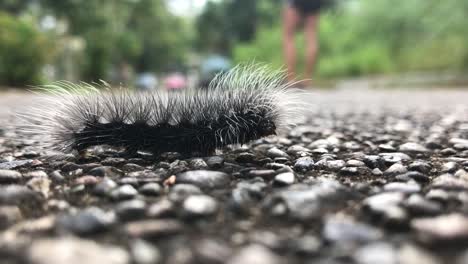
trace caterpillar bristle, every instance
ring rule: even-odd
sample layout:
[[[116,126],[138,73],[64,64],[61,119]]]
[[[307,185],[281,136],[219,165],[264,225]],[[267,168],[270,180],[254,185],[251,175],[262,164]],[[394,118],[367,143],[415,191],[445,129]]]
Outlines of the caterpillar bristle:
[[[284,74],[280,71],[273,71],[265,66],[239,66],[228,72],[216,76],[207,89],[188,89],[181,92],[173,92],[157,91],[137,93],[126,89],[113,89],[105,82],[95,85],[84,83],[76,84],[64,81],[38,87],[37,91],[48,94],[46,100],[39,106],[20,116],[28,123],[22,130],[31,134],[45,136],[44,141],[55,149],[66,152],[74,150],[81,151],[94,146],[105,145],[124,148],[127,152],[148,151],[156,155],[166,152],[178,152],[185,155],[196,153],[204,155],[212,154],[215,150],[231,144],[243,144],[256,139],[275,134],[294,123],[293,118],[302,107],[299,99],[300,93],[296,90],[290,88],[290,84],[284,82]]]

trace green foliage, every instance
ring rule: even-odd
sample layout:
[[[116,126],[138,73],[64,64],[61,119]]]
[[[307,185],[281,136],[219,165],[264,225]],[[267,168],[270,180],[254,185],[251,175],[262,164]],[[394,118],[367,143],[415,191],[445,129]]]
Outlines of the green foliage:
[[[282,6],[283,0],[225,0],[223,1],[208,1],[203,11],[198,17],[195,24],[197,35],[196,46],[199,51],[215,52],[225,54],[230,54],[235,44],[249,42],[253,40],[257,33],[257,29],[262,25],[271,25],[276,23],[280,17],[279,12]]]
[[[4,0],[0,1],[0,10],[7,11],[5,12],[17,14],[18,13],[25,8],[26,8],[31,1],[32,0]]]
[[[184,64],[192,47],[201,52],[214,52],[231,55],[236,62],[254,61],[271,63],[279,68],[283,66],[281,13],[285,0],[210,0],[200,15],[194,20],[178,17],[170,13],[166,5],[166,0],[1,0],[0,9],[8,13],[0,13],[0,83],[21,85],[39,82],[41,68],[56,54],[54,61],[59,77],[76,78],[86,81],[109,79],[110,75],[130,66],[137,71],[163,71],[171,67]],[[326,0],[339,3],[321,13],[319,35],[320,49],[316,77],[332,78],[345,76],[413,71],[463,70],[468,68],[468,28],[466,20],[468,16],[468,1],[458,0],[416,0],[400,1],[396,4],[394,0]],[[56,19],[58,27],[46,32],[35,29],[33,21],[40,25],[44,17]],[[303,68],[305,44],[303,34],[297,34],[299,69]],[[51,40],[58,45],[51,45]]]
[[[148,70],[164,70],[170,65],[177,64],[181,64],[185,61],[188,48],[191,44],[188,38],[188,34],[182,20],[172,15],[168,12],[164,1],[160,0],[141,0],[134,4],[129,20],[128,30],[135,32],[142,44],[142,52],[138,58],[137,66],[141,71]]]
[[[37,30],[31,23],[5,13],[0,12],[0,83],[13,86],[29,84],[27,85],[37,84],[40,80],[40,75],[42,67],[46,61],[47,55],[52,51],[50,43],[45,35]]]
[[[124,62],[132,64],[140,71],[164,70],[168,64],[181,63],[185,60],[189,45],[184,26],[181,19],[170,14],[163,0],[119,0],[115,1],[101,0],[86,1],[64,0],[59,1],[51,0],[42,0],[42,4],[56,15],[68,22],[70,34],[83,37],[86,42],[84,64],[81,68],[83,79],[90,81],[95,81],[99,79],[106,79],[109,69],[114,65]]]
[[[209,1],[206,5],[203,11],[199,16],[196,21],[195,27],[197,31],[197,35],[196,46],[198,50],[228,54],[232,47],[233,41],[233,37],[228,29],[229,25],[226,19],[226,10],[223,2],[217,3]]]
[[[351,0],[342,2],[336,7],[321,13],[319,35],[320,49],[316,77],[333,77],[427,70],[462,70],[468,68],[468,27],[466,21],[468,14],[468,1],[452,0],[441,1],[435,0],[421,0],[401,1],[396,5],[394,0],[382,0],[377,2],[373,0]],[[265,22],[252,42],[248,43],[237,43],[234,48],[233,56],[236,62],[249,61],[253,60],[272,63],[279,66],[283,65],[281,22],[279,18],[277,23],[270,25]],[[302,34],[298,34],[297,40],[299,68],[303,68],[304,39]]]

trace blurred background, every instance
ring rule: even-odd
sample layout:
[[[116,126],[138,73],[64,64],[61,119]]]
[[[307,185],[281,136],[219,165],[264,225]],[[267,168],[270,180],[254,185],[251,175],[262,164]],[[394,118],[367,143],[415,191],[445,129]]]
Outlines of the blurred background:
[[[96,82],[102,79],[114,85],[149,88],[163,85],[175,89],[197,84],[209,79],[214,69],[228,69],[237,63],[248,62],[265,62],[277,67],[284,67],[282,48],[282,0],[61,0],[0,0],[0,88],[23,87],[60,80]],[[321,86],[336,86],[343,80],[365,80],[375,86],[403,86],[422,85],[463,86],[468,83],[468,0],[334,0],[320,15],[319,37],[320,49],[316,71],[313,77]],[[303,54],[305,45],[302,33],[297,33],[298,52]],[[302,56],[298,56],[299,67],[303,67]]]

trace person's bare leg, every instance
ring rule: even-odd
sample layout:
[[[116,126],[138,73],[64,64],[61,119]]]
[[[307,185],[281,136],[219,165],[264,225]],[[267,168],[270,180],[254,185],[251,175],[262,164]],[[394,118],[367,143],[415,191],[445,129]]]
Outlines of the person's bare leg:
[[[317,32],[318,25],[319,19],[319,14],[313,14],[315,15],[310,15],[305,18],[305,23],[304,28],[306,40],[306,62],[304,76],[305,80],[304,83],[306,86],[310,86],[312,76],[315,66],[318,49]]]
[[[289,5],[286,5],[283,12],[283,46],[284,56],[287,68],[287,77],[288,81],[294,81],[296,77],[295,71],[296,63],[296,51],[294,38],[296,27],[300,19],[300,15],[297,10]]]

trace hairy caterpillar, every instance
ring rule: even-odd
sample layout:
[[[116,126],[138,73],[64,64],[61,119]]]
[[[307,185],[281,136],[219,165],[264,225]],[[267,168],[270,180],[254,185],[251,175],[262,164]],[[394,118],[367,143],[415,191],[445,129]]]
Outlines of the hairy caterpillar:
[[[207,89],[190,89],[178,92],[155,91],[138,93],[125,89],[113,89],[106,87],[99,89],[84,82],[78,85],[64,82],[43,86],[42,90],[49,91],[52,95],[43,105],[24,116],[30,124],[26,130],[37,135],[43,135],[53,148],[67,152],[74,150],[81,151],[93,146],[104,145],[115,147],[122,147],[130,154],[140,151],[147,151],[157,155],[166,152],[178,152],[184,155],[195,153],[206,155],[212,154],[216,149],[232,144],[243,144],[256,139],[275,134],[281,129],[290,125],[298,107],[298,92],[290,88],[291,84],[284,84],[282,72],[269,70],[266,66],[238,66],[232,70],[215,78]]]

